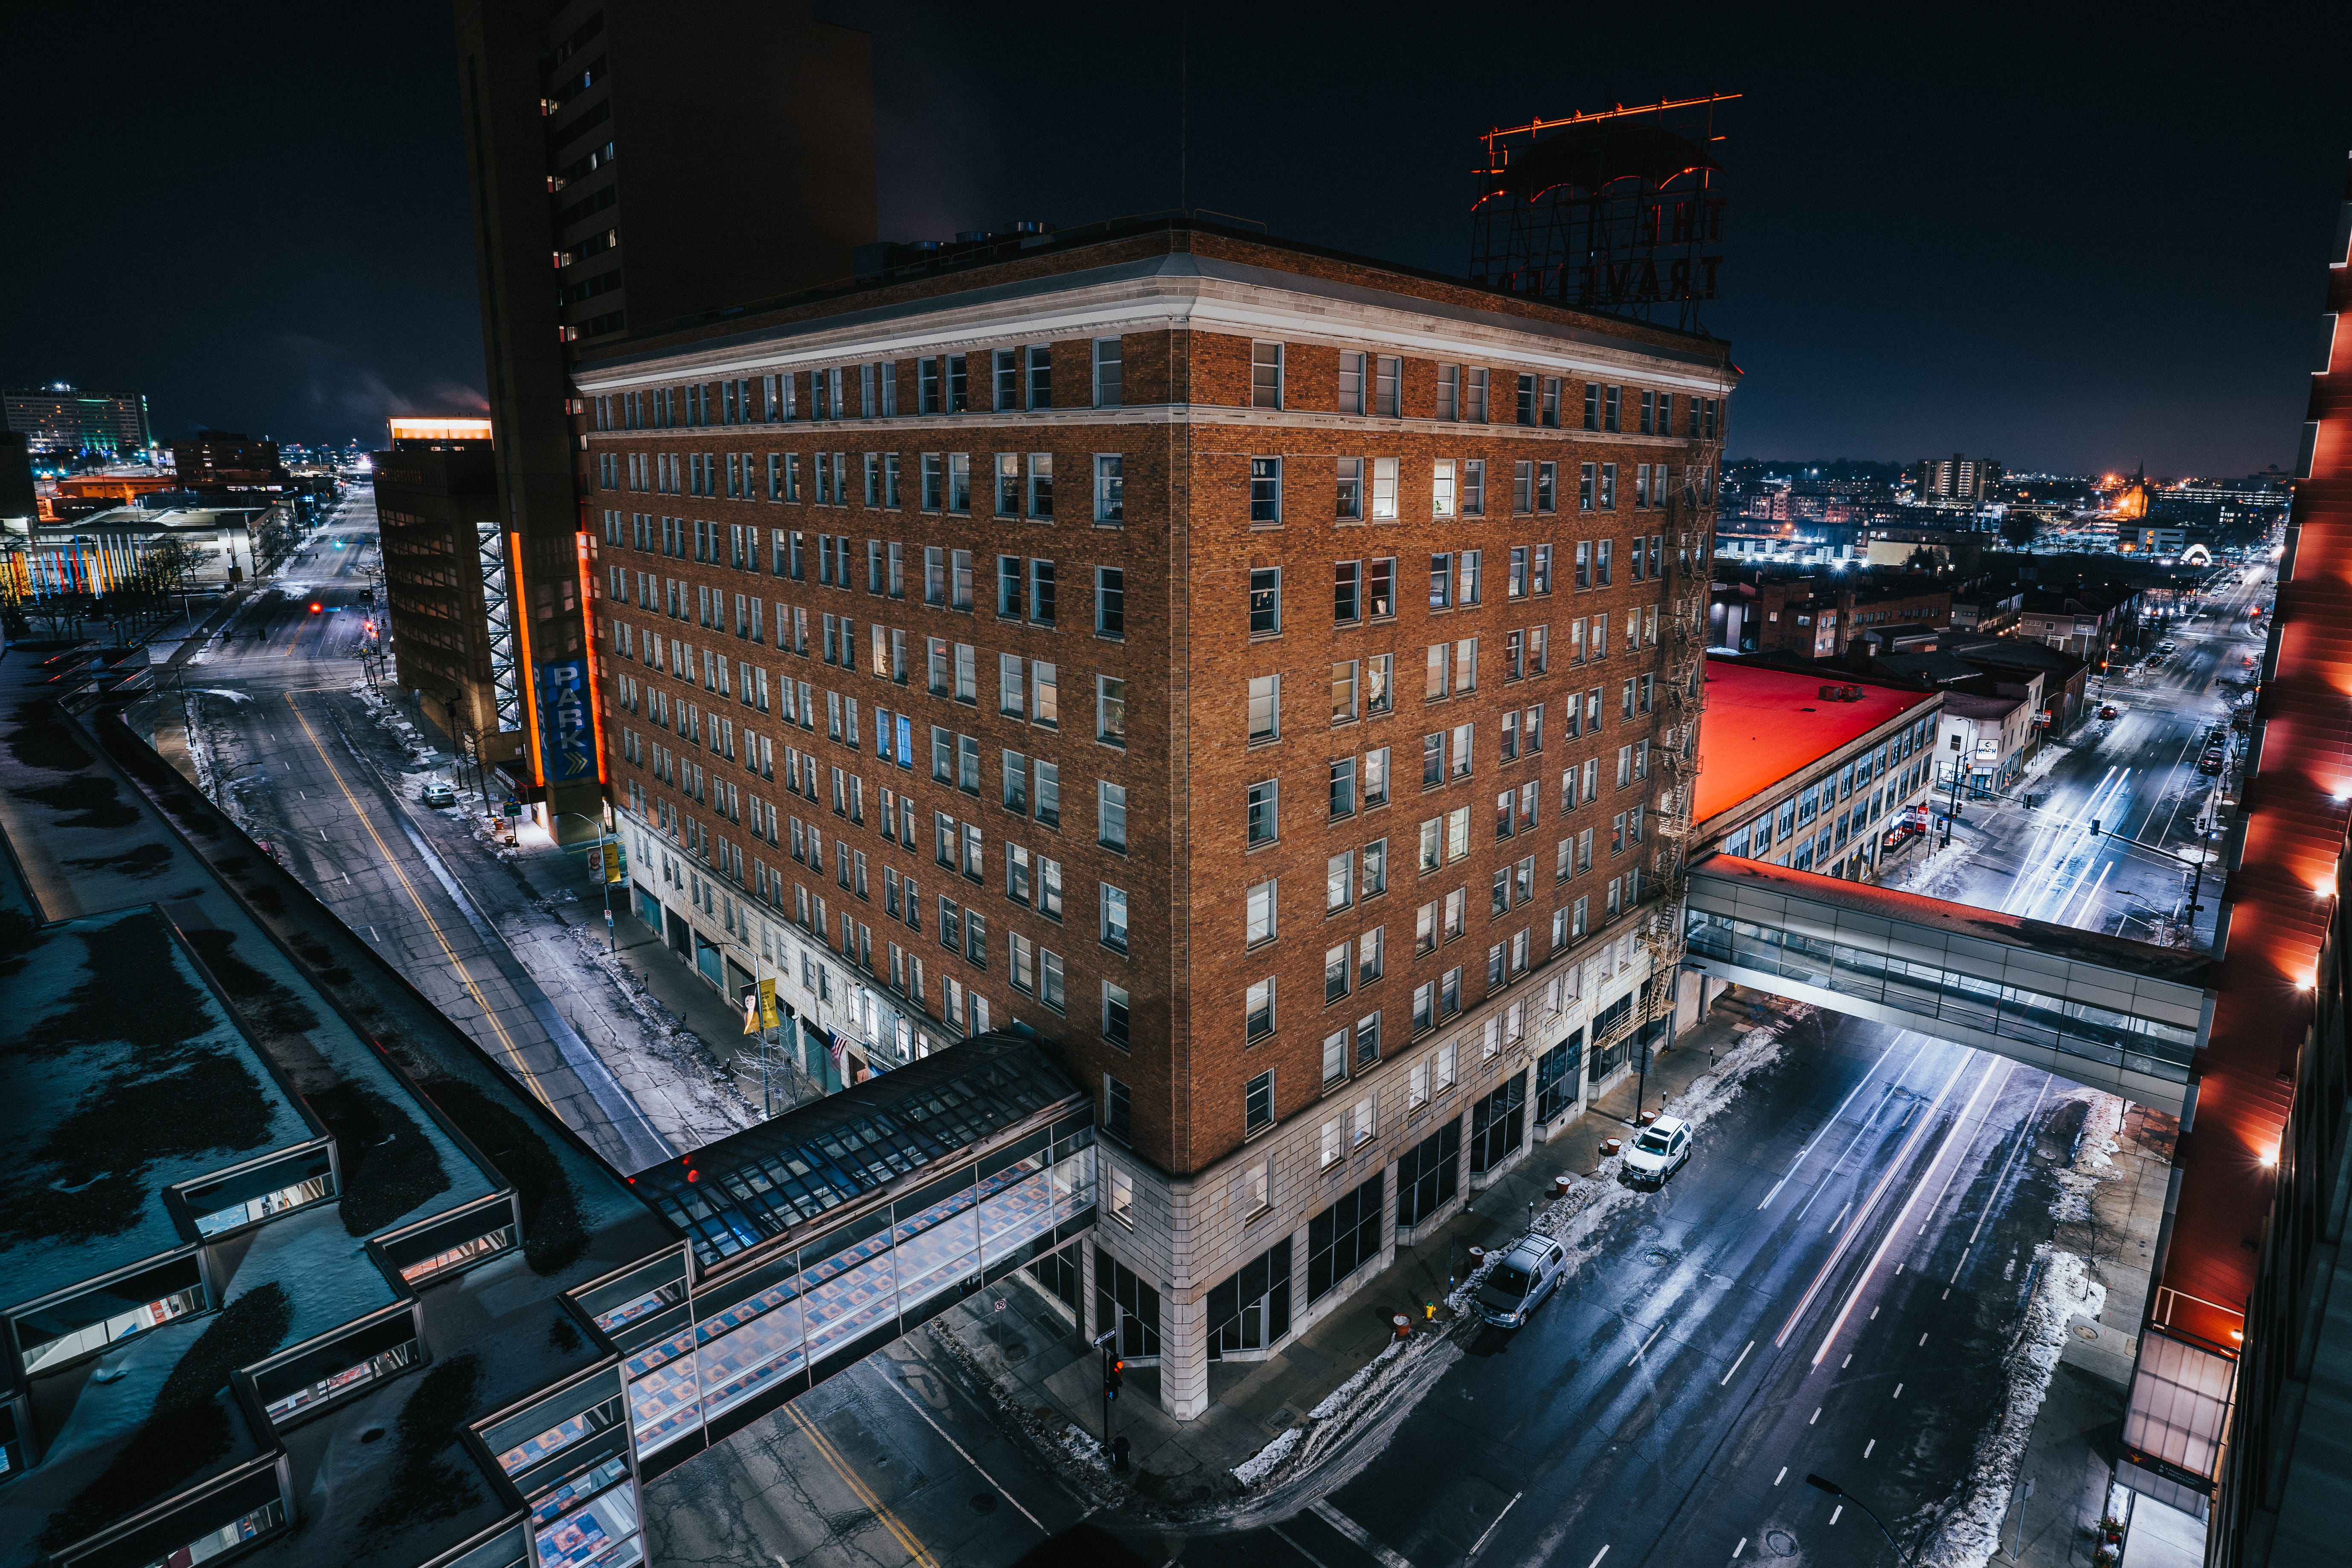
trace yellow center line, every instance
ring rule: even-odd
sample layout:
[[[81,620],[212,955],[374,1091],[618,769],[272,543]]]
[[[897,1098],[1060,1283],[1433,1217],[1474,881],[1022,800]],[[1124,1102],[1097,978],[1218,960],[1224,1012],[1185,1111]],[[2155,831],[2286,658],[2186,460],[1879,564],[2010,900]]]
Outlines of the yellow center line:
[[[413,882],[407,878],[299,710],[293,692],[284,694],[296,719],[369,837],[424,920],[467,990],[506,1049],[509,1058],[539,1100],[552,1111],[552,1100],[525,1061],[520,1051],[482,994],[461,959],[455,953],[440,926],[428,911]]]
[[[785,1410],[853,1491],[878,1519],[920,1568],[938,1568],[937,1562],[908,1528],[856,1474],[835,1447],[794,1405],[787,1404]]]

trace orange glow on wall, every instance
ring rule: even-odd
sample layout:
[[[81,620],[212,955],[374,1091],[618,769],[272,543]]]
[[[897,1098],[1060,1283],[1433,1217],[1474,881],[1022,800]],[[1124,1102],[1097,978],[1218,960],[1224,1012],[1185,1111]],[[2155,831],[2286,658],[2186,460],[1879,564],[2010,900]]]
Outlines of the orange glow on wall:
[[[591,547],[588,534],[584,531],[575,534],[581,595],[581,609],[585,638],[584,662],[588,672],[590,722],[599,784],[607,784],[606,761],[602,733],[601,695],[594,620],[593,615],[593,570],[590,560]]]
[[[543,790],[546,782],[541,748],[539,711],[529,629],[530,607],[521,569],[523,554],[520,532],[511,532],[508,535],[509,554],[509,602],[520,653],[519,662],[532,784]]]
[[[391,440],[488,440],[492,438],[492,423],[488,417],[431,416],[427,417],[394,417],[387,420]]]

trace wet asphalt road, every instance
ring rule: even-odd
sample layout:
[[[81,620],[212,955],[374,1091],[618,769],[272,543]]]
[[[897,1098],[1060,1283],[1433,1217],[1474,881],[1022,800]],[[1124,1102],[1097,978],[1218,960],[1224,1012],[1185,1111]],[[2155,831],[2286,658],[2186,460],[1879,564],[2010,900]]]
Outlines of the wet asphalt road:
[[[2051,1159],[2065,1157],[2082,1111],[2077,1090],[2025,1067],[1860,1021],[1823,1016],[1797,1026],[1786,1057],[1712,1123],[1693,1163],[1612,1226],[1601,1253],[1520,1331],[1485,1331],[1376,1454],[1344,1456],[1356,1469],[1318,1510],[1242,1536],[1190,1538],[1176,1560],[1201,1564],[1528,1563],[1687,1564],[1756,1560],[1853,1565],[1895,1559],[1865,1517],[1801,1484],[1817,1469],[1866,1500],[1908,1544],[1947,1509],[2002,1394],[1997,1363],[2020,1323],[2033,1244],[2050,1235]]]

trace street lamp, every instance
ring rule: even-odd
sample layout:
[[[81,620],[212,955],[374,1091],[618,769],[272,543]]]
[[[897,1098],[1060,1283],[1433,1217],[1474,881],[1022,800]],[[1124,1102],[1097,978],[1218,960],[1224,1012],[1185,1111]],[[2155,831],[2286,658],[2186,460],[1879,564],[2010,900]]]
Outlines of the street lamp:
[[[593,877],[600,890],[600,898],[607,927],[609,951],[617,955],[616,926],[611,902],[610,883],[606,880],[604,848],[607,837],[603,819],[574,811],[554,813],[556,819],[569,816],[591,822],[597,831],[597,839],[593,848],[594,861]]]
[[[1858,1498],[1847,1492],[1836,1483],[1816,1473],[1809,1473],[1805,1478],[1805,1484],[1843,1501],[1851,1502],[1871,1518],[1889,1544],[1895,1549],[1901,1561],[1907,1564],[1915,1561],[1912,1555],[1904,1550],[1872,1510]]]

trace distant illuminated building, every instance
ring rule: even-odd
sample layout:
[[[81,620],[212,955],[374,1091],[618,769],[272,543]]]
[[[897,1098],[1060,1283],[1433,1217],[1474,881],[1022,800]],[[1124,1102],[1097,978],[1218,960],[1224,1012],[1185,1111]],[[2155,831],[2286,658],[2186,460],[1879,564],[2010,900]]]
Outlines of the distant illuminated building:
[[[88,395],[64,383],[45,387],[0,391],[0,425],[25,435],[33,454],[73,455],[87,452],[110,453],[124,457],[144,455],[152,440],[144,395],[133,391]]]
[[[1939,499],[1976,503],[1990,500],[2005,470],[1999,459],[1970,458],[1956,452],[1949,458],[1922,458],[1914,470],[1916,494],[1920,500]]]

